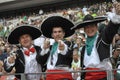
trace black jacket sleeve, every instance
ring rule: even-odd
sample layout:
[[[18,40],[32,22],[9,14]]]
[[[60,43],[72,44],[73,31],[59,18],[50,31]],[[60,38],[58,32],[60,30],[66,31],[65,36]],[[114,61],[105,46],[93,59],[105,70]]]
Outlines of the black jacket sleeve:
[[[120,25],[120,24],[115,24],[110,21],[108,25],[100,35],[99,35],[96,46],[100,59],[100,61],[101,61],[106,58],[110,57],[110,45],[112,42],[114,36],[117,32]]]
[[[114,36],[117,32],[119,27],[120,27],[120,24],[115,24],[110,21],[108,25],[105,29],[102,34],[102,39],[105,44],[111,44]]]
[[[63,42],[68,46],[68,50],[66,54],[67,55],[58,54],[58,59],[56,65],[56,66],[63,65],[70,67],[71,67],[71,65],[73,58],[72,59],[73,53],[73,46],[72,42],[67,41]]]
[[[13,68],[14,66],[16,70],[16,73],[23,73],[24,71],[24,67],[25,63],[24,60],[25,62],[22,51],[21,50],[17,50],[16,53],[16,57],[15,64],[12,66],[7,66],[7,60],[4,61],[4,68],[6,72],[11,72]]]
[[[7,61],[5,59],[4,64],[4,70],[7,72],[11,72],[14,66],[8,67],[7,65]]]
[[[37,61],[42,67],[45,66],[49,56],[50,52],[48,52],[48,53],[44,55],[40,55],[40,53],[42,50],[40,47],[40,51],[38,55],[37,53],[36,59]]]

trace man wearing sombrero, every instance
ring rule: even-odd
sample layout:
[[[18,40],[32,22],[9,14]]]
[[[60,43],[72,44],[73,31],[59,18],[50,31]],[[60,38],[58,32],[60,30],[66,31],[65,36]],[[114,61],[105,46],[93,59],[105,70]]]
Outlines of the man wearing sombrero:
[[[37,73],[41,72],[41,65],[38,63],[37,58],[39,57],[37,57],[40,53],[41,50],[40,47],[36,46],[33,45],[32,40],[33,40],[39,37],[41,34],[40,30],[32,26],[27,25],[23,25],[21,26],[16,28],[9,34],[8,38],[8,42],[11,44],[19,44],[20,46],[19,45],[19,50],[16,51],[16,55],[12,54],[10,54],[12,55],[8,57],[4,64],[4,67],[7,72],[10,72],[13,68],[14,66],[16,71],[15,73]],[[41,75],[39,74],[26,74],[25,76],[26,80],[40,80]],[[21,76],[19,75],[14,75],[16,76],[15,80],[21,80]]]
[[[69,71],[71,67],[72,57],[72,47],[71,49],[72,45],[71,42],[65,41],[64,42],[64,38],[71,36],[74,32],[74,30],[69,30],[75,25],[72,22],[67,19],[60,16],[51,16],[44,20],[42,24],[41,25],[41,30],[44,36],[48,38],[53,38],[54,40],[54,42],[51,46],[48,39],[46,40],[45,41],[43,45],[41,47],[42,49],[41,54],[41,58],[39,59],[44,59],[42,60],[46,61],[47,67],[47,72],[62,72]],[[72,80],[72,78],[71,73],[67,72],[69,73],[61,73],[51,74],[47,74],[46,79],[47,80]]]
[[[96,18],[96,19],[94,18],[90,15],[86,15],[83,20],[84,21],[78,24],[72,28],[73,30],[76,29],[81,28],[83,27],[85,32],[87,36],[86,40],[86,44],[83,48],[81,52],[81,64],[83,69],[88,70],[101,70],[112,69],[112,66],[109,61],[105,61],[107,60],[105,59],[110,57],[110,45],[112,42],[112,40],[114,36],[117,32],[118,29],[120,25],[120,14],[114,13],[114,14],[110,16],[111,20],[108,25],[101,33],[101,34],[98,35],[98,30],[97,23],[101,22],[106,20],[106,18],[102,17]],[[85,72],[83,76],[82,74],[82,78],[84,78],[86,80],[107,80],[106,76],[106,72],[86,72],[86,74]],[[120,9],[117,7],[114,8],[118,11],[116,12],[120,12]],[[120,3],[116,4],[119,5],[120,5]]]

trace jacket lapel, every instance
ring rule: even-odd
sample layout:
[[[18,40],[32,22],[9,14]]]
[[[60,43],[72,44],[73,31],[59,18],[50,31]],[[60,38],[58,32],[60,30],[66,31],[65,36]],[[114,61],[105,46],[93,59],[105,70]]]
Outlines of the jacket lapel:
[[[22,51],[20,50],[18,50],[17,53],[17,57],[22,64],[25,65],[25,59]]]

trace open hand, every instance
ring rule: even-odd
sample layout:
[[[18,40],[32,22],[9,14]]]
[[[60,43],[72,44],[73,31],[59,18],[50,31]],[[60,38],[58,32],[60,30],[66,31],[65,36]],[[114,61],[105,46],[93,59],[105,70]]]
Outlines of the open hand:
[[[50,41],[47,37],[44,42],[44,44],[43,48],[46,49],[50,47]]]
[[[119,15],[120,15],[120,2],[116,2],[116,0],[113,4],[113,6],[115,9],[116,14]]]
[[[64,43],[60,40],[58,42],[59,46],[59,50],[63,51],[65,47]]]

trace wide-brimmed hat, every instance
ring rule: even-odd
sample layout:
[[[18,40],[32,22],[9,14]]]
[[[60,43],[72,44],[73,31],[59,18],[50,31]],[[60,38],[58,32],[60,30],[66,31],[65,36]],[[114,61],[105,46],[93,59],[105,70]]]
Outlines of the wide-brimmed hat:
[[[33,40],[39,37],[40,35],[41,37],[41,31],[37,28],[33,26],[27,25],[24,25],[20,26],[16,28],[12,31],[11,32],[8,37],[8,42],[11,44],[19,44],[19,40],[20,36],[25,35],[23,34],[28,34],[32,37],[32,41]]]
[[[107,17],[97,17],[95,18],[89,14],[85,16],[82,22],[77,23],[74,27],[71,28],[72,30],[75,29],[83,28],[87,26],[87,25],[94,24],[107,20]]]
[[[42,22],[41,27],[42,34],[46,37],[51,38],[52,38],[51,33],[52,35],[52,31],[54,27],[60,27],[65,31],[65,35],[64,38],[67,37],[72,36],[70,35],[74,34],[74,30],[71,30],[71,29],[74,25],[71,21],[67,19],[60,16],[52,16],[47,18]]]

